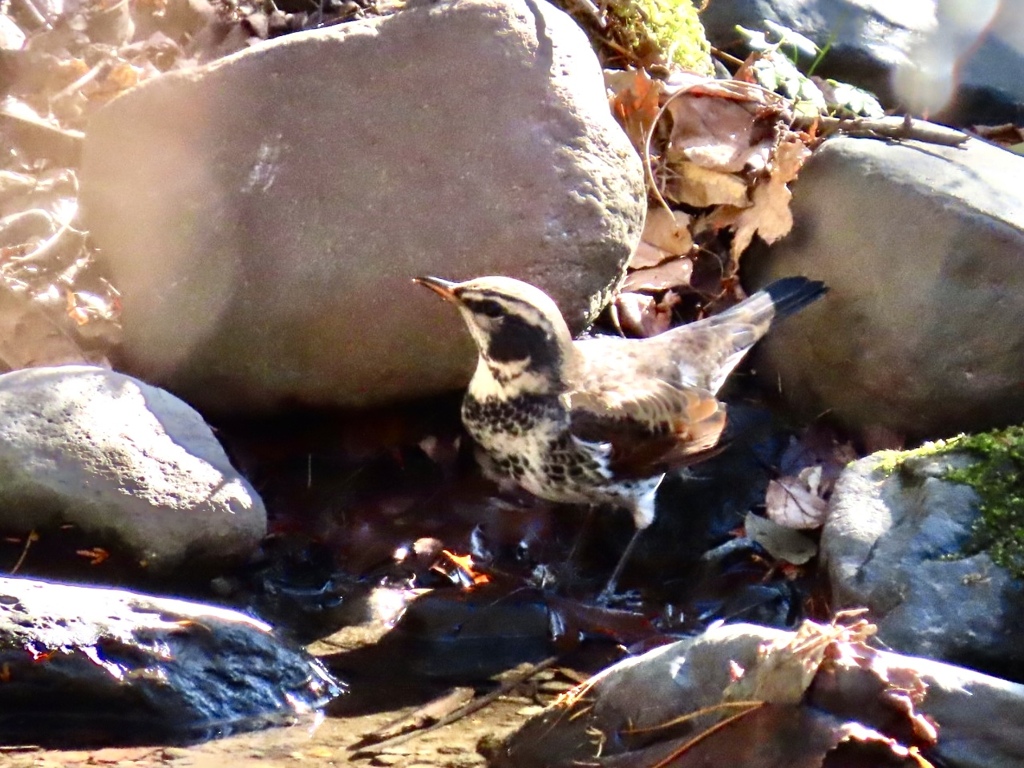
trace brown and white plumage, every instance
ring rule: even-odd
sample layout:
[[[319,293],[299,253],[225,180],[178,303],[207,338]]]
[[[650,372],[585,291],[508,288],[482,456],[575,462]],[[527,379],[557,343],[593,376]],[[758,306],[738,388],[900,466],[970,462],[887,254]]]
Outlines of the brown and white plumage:
[[[538,288],[512,278],[491,276],[456,283],[434,277],[415,278],[457,306],[479,350],[478,363],[463,402],[463,422],[481,449],[484,471],[499,482],[514,482],[537,496],[556,502],[619,505],[630,510],[639,533],[653,521],[656,489],[667,471],[694,462],[715,449],[726,424],[725,406],[716,399],[719,389],[746,352],[767,332],[774,318],[797,311],[824,294],[824,284],[799,277],[781,279],[721,314],[642,340],[601,337],[574,341],[555,303]],[[624,557],[605,592],[613,589]]]

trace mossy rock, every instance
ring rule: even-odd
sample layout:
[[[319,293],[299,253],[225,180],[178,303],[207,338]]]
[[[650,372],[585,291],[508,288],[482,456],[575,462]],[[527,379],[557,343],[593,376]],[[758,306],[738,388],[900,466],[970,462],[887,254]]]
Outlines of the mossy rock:
[[[878,454],[878,470],[889,473],[941,455],[954,454],[970,457],[969,461],[951,462],[943,472],[942,479],[970,486],[980,496],[979,516],[973,527],[971,539],[963,550],[967,556],[986,551],[995,563],[1005,568],[1017,579],[1024,579],[1024,425],[973,435],[962,435],[952,439],[925,444],[919,448],[904,452],[886,451]]]

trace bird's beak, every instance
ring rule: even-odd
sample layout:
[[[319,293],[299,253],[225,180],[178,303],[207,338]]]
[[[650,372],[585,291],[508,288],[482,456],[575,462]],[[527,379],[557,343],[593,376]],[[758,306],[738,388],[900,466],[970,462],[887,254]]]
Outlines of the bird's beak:
[[[430,276],[414,277],[413,282],[427,287],[432,290],[446,300],[455,302],[459,301],[454,291],[458,283],[440,278]]]

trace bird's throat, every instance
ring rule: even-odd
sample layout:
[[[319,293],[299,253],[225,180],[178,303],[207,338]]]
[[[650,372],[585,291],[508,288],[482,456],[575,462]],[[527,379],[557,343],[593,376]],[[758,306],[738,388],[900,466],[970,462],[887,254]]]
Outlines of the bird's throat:
[[[480,401],[491,399],[506,401],[526,395],[558,395],[562,387],[561,377],[550,369],[538,369],[533,366],[530,359],[496,362],[481,356],[478,360],[477,367],[469,385],[468,392]]]

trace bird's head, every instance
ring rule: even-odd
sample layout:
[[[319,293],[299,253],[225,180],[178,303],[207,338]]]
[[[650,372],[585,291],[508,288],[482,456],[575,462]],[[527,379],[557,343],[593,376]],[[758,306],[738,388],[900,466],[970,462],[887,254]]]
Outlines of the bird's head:
[[[561,382],[574,351],[570,332],[554,301],[541,290],[525,282],[503,276],[486,276],[462,282],[454,282],[435,277],[417,277],[416,282],[429,288],[457,306],[478,348],[481,362],[499,384],[507,384],[524,377],[536,380],[535,385],[517,387],[538,391],[543,379],[553,385]]]

